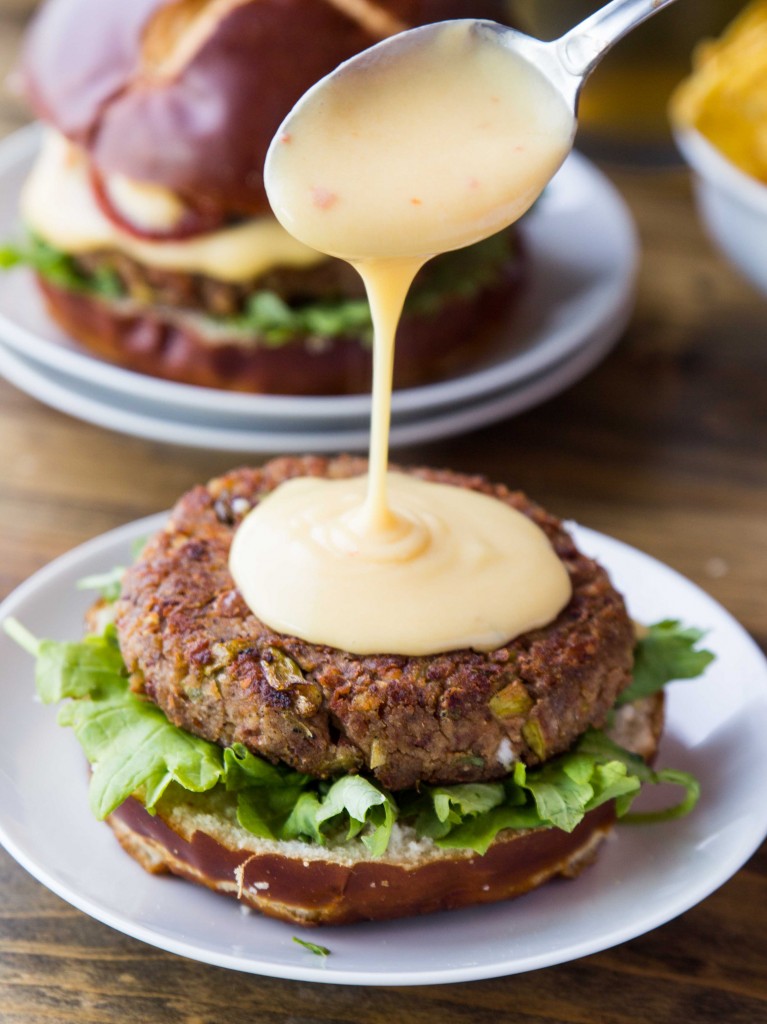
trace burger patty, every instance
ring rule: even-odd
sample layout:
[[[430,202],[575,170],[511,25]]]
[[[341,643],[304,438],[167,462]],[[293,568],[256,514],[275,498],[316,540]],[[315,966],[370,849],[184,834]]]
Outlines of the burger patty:
[[[303,268],[277,267],[256,278],[242,282],[228,282],[202,274],[150,266],[116,250],[101,250],[71,257],[74,272],[85,280],[110,277],[116,292],[143,305],[158,306],[201,312],[215,318],[237,317],[247,312],[249,299],[257,292],[271,292],[289,305],[298,306],[319,301],[335,301],[365,298],[365,288],[361,277],[351,265],[342,260],[327,258],[316,264]],[[502,283],[517,266],[520,255],[514,231],[508,230],[465,249],[441,255],[425,265],[416,277],[410,302],[420,308],[441,297],[465,296]]]
[[[568,604],[552,624],[526,634],[489,653],[461,650],[419,658],[386,653],[362,657],[274,632],[250,613],[227,570],[231,538],[245,514],[285,479],[306,475],[340,478],[363,474],[367,464],[359,458],[278,458],[262,468],[236,470],[186,494],[176,506],[165,529],[150,541],[135,565],[127,571],[116,611],[118,636],[134,690],[155,702],[177,726],[225,746],[237,743],[270,760],[322,778],[356,769],[366,771],[392,790],[411,787],[422,781],[435,784],[497,779],[505,775],[514,759],[533,765],[567,749],[586,728],[601,726],[632,673],[633,630],[622,599],[600,566],[579,552],[559,521],[518,493],[475,477],[443,471],[412,470],[420,478],[479,491],[517,508],[543,529],[570,574],[574,594]]]
[[[295,269],[286,267],[277,268],[247,282],[228,282],[201,274],[149,266],[113,249],[78,255],[72,259],[76,269],[86,277],[107,273],[112,275],[125,296],[143,304],[195,310],[216,317],[238,316],[245,311],[247,301],[255,291],[271,291],[287,302],[305,301],[309,299],[364,298],[365,290],[359,274],[347,263],[328,259],[308,268]]]

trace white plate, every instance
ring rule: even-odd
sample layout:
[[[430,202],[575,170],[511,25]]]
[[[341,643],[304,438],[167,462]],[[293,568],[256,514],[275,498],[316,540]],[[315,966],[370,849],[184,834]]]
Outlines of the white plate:
[[[508,335],[474,372],[440,383],[396,392],[393,405],[393,417],[441,409],[507,390],[552,368],[606,330],[620,331],[633,300],[638,251],[635,230],[625,204],[607,178],[579,154],[572,154],[523,225],[524,240],[530,273]],[[300,421],[304,429],[367,420],[370,396],[297,397],[236,394],[168,382],[127,371],[92,356],[67,339],[45,315],[29,274],[22,270],[0,275],[0,338],[19,353],[84,384],[108,389],[146,404],[148,414],[162,418],[168,412],[203,418],[220,427],[243,426],[277,429],[285,422]],[[0,239],[10,237],[18,228],[18,195],[39,146],[39,127],[31,126],[0,141]]]
[[[324,423],[308,428],[302,423],[267,424],[265,428],[215,425],[193,417],[188,420],[170,410],[164,416],[154,415],[141,403],[81,381],[74,381],[56,371],[23,356],[0,342],[0,374],[13,384],[51,407],[91,423],[131,435],[163,442],[231,452],[266,453],[365,451],[369,444],[368,423]],[[437,409],[423,412],[420,416],[401,417],[392,422],[389,441],[391,447],[425,442],[465,433],[521,412],[546,400],[573,384],[596,365],[617,340],[616,331],[610,329],[540,376],[507,391],[455,406],[446,411]],[[612,326],[623,325],[628,316],[626,309],[623,319]]]
[[[107,827],[88,815],[83,759],[73,735],[55,724],[56,712],[34,701],[31,658],[0,634],[2,706],[0,721],[0,838],[13,856],[47,887],[92,917],[152,945],[200,961],[252,973],[292,979],[349,984],[392,985],[447,983],[508,975],[568,961],[621,943],[668,921],[703,899],[731,876],[756,849],[767,831],[763,781],[767,774],[767,666],[756,646],[729,614],[689,581],[642,553],[592,531],[576,529],[577,540],[611,569],[616,585],[628,594],[631,614],[646,622],[673,615],[709,630],[707,643],[719,656],[701,680],[676,684],[670,688],[668,728],[658,763],[695,772],[703,786],[701,802],[690,817],[661,825],[619,828],[597,862],[575,882],[557,882],[513,902],[395,922],[309,931],[240,911],[235,902],[176,879],[149,876],[121,850]],[[0,608],[0,617],[13,615],[38,635],[61,639],[78,637],[87,596],[74,592],[75,580],[129,559],[131,542],[158,527],[163,517],[151,517],[99,537],[57,560],[20,587]],[[328,945],[332,954],[323,960],[291,942],[294,935]]]

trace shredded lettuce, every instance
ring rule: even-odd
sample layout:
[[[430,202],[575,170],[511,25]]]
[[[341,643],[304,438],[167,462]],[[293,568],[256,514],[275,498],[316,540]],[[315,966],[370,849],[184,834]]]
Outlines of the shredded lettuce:
[[[224,749],[172,725],[158,707],[131,691],[113,625],[77,643],[36,639],[14,619],[4,622],[5,631],[36,658],[36,689],[43,703],[63,703],[58,715],[61,724],[72,727],[92,767],[89,801],[96,817],[105,818],[127,798],[135,794],[152,814],[171,784],[194,794],[217,790],[233,803],[240,826],[259,837],[324,844],[359,838],[376,857],[386,852],[395,820],[412,825],[418,836],[431,838],[438,846],[485,852],[501,830],[554,827],[571,832],[589,811],[613,799],[617,814],[629,820],[663,820],[689,812],[700,792],[697,781],[687,773],[671,770],[653,771],[641,758],[621,748],[600,731],[588,730],[570,751],[532,769],[518,762],[504,781],[431,786],[393,795],[360,774],[324,781],[266,761],[239,744]],[[701,632],[661,622],[648,631],[647,638],[658,638],[651,650],[676,650],[675,658],[654,654],[650,659],[653,688],[674,663],[687,679],[696,668],[701,672],[712,658],[709,652],[693,651]],[[672,783],[685,791],[679,803],[662,811],[633,816],[627,812],[643,784]],[[641,696],[652,691],[641,675]]]

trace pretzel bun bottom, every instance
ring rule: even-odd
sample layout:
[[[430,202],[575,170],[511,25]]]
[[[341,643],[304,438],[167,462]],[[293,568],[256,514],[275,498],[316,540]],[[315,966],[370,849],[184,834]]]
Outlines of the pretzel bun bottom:
[[[268,916],[304,925],[352,923],[365,920],[385,920],[510,899],[537,887],[557,876],[572,878],[593,861],[614,820],[613,805],[605,804],[590,813],[571,834],[552,828],[501,833],[482,857],[470,850],[441,849],[402,830],[385,856],[373,859],[361,845],[330,850],[297,842],[281,843],[214,827],[203,810],[196,814],[191,801],[150,816],[139,802],[130,798],[108,820],[123,848],[152,874],[172,873],[232,897]]]
[[[571,833],[555,828],[501,831],[483,856],[470,850],[440,848],[427,838],[418,838],[412,828],[395,824],[391,842],[383,857],[373,857],[359,838],[335,847],[257,838],[237,824],[235,800],[227,793],[191,794],[171,786],[160,802],[156,814],[150,816],[138,800],[129,798],[107,819],[123,848],[151,874],[174,874],[234,898],[266,915],[302,925],[345,924],[366,920],[385,920],[511,899],[538,887],[556,877],[573,878],[596,859],[598,848],[616,822],[612,801],[590,811]],[[662,692],[624,705],[615,713],[610,735],[614,741],[651,763],[655,758],[664,723],[664,697]]]

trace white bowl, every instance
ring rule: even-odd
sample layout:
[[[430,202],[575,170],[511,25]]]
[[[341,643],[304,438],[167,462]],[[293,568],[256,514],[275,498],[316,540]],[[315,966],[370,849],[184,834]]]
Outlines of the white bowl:
[[[767,186],[739,169],[717,150],[707,139],[693,128],[675,130],[675,140],[682,154],[693,171],[693,180],[697,204],[703,220],[714,241],[733,264],[758,288],[767,294]]]

